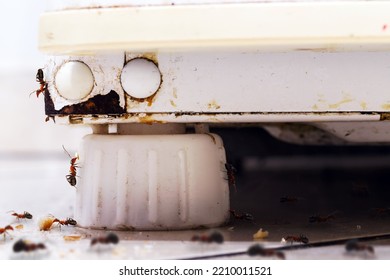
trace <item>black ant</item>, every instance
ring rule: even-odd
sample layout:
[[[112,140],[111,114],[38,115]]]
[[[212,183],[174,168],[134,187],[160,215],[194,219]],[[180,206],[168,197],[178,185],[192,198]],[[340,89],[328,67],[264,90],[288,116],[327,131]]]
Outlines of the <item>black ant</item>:
[[[288,242],[292,243],[291,244],[295,242],[297,243],[301,243],[305,244],[309,243],[309,239],[304,235],[300,234],[302,235],[296,236],[287,236],[282,239],[287,242]]]
[[[64,150],[71,159],[70,161],[70,165],[69,174],[65,176],[68,182],[71,186],[75,186],[77,183],[76,177],[77,172],[77,168],[79,168],[79,167],[76,163],[77,160],[79,160],[79,157],[77,153],[76,153],[75,157],[71,157],[69,153],[65,148],[62,144],[62,146]]]
[[[221,233],[217,232],[214,232],[208,235],[194,235],[191,239],[191,241],[199,241],[203,243],[216,243],[220,244],[223,243],[224,239],[223,235]]]
[[[12,211],[13,213],[11,215],[16,217],[18,219],[31,219],[33,218],[32,214],[28,213],[30,212],[24,211],[25,212],[21,214],[15,213],[17,212]]]
[[[60,226],[62,225],[66,225],[66,226],[70,225],[75,226],[77,225],[77,223],[74,219],[70,218],[68,218],[65,220],[60,220],[56,218],[52,221],[53,224],[57,222]]]
[[[237,172],[237,170],[232,164],[226,163],[225,162],[225,166],[227,174],[227,178],[229,186],[234,188],[235,192],[237,192],[235,176]]]
[[[37,90],[30,93],[30,97],[35,91],[37,98],[42,93],[44,93],[47,88],[47,84],[45,80],[44,82],[44,76],[43,71],[42,69],[38,69],[36,76],[36,81],[40,84],[40,88]]]
[[[285,256],[283,252],[278,251],[271,249],[266,249],[262,246],[258,244],[256,244],[251,246],[250,246],[247,251],[247,254],[250,256],[254,256],[258,255],[266,257],[271,257],[275,256],[280,259],[285,259]]]
[[[91,246],[93,246],[97,244],[115,244],[119,243],[119,238],[116,234],[112,233],[108,233],[105,237],[99,237],[91,239]]]
[[[14,243],[13,247],[13,251],[15,252],[19,252],[23,251],[28,252],[35,251],[39,249],[43,249],[42,250],[46,249],[46,246],[42,243],[29,243],[22,239]]]
[[[372,246],[364,244],[359,243],[357,240],[351,240],[347,242],[345,247],[348,252],[355,251],[367,251],[373,254],[374,254],[374,249]]]
[[[326,215],[324,216],[320,215],[316,215],[309,217],[309,223],[323,223],[336,219],[335,214],[331,213],[333,214]]]
[[[248,213],[238,213],[234,210],[233,209],[229,210],[229,211],[234,218],[240,220],[244,220],[253,222],[254,220],[254,218],[252,214]]]

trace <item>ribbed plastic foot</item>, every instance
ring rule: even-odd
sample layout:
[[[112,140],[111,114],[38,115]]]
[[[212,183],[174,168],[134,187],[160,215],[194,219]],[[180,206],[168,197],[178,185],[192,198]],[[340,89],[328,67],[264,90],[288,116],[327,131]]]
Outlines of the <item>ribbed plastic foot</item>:
[[[181,229],[194,228],[202,226],[212,227],[224,224],[229,217],[229,187],[226,178],[225,164],[226,160],[225,152],[221,138],[214,134],[185,134],[181,135],[88,135],[83,140],[78,172],[77,192],[75,218],[80,226],[91,228],[155,230]]]

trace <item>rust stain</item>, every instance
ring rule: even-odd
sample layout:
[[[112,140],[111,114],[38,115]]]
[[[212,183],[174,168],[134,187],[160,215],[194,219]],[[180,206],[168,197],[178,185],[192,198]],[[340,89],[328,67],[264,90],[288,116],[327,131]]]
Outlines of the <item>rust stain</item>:
[[[385,110],[390,110],[390,103],[386,103],[387,104],[384,104],[380,107]]]
[[[154,99],[154,98],[156,94],[156,93],[145,99],[146,103],[147,101],[148,107],[152,106]]]
[[[222,107],[218,104],[217,103],[214,99],[212,100],[208,103],[208,109],[219,109]]]
[[[148,124],[151,125],[155,123],[159,123],[161,124],[166,123],[166,122],[153,119],[152,115],[148,114],[144,116],[139,116],[138,119],[140,123]]]
[[[55,110],[53,101],[48,90],[45,90],[45,111],[46,115],[66,115],[77,114],[81,115],[94,114],[121,114],[125,113],[125,109],[120,106],[119,101],[119,95],[115,91],[111,91],[105,95],[97,95],[87,100],[87,101],[72,105],[68,105],[59,110]]]

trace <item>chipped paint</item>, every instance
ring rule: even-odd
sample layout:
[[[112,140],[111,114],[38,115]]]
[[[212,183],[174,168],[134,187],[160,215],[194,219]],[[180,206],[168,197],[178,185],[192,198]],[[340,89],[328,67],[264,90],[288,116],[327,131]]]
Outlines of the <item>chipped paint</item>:
[[[47,89],[45,92],[45,114],[51,116],[60,114],[61,115],[67,115],[76,114],[80,115],[99,114],[121,114],[125,113],[125,109],[120,106],[119,101],[120,97],[115,91],[111,91],[107,94],[103,95],[97,95],[83,102],[77,104],[64,106],[61,110],[55,110],[53,102],[51,95]]]

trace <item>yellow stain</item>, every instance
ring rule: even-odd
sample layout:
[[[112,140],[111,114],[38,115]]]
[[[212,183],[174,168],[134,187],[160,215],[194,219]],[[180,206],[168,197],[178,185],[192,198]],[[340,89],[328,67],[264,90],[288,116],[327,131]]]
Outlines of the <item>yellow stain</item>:
[[[331,104],[329,104],[329,109],[337,109],[342,105],[346,103],[352,102],[354,100],[352,99],[345,99],[337,103]]]
[[[215,100],[213,100],[209,102],[208,105],[208,109],[219,109],[221,108],[220,104],[219,106]]]

